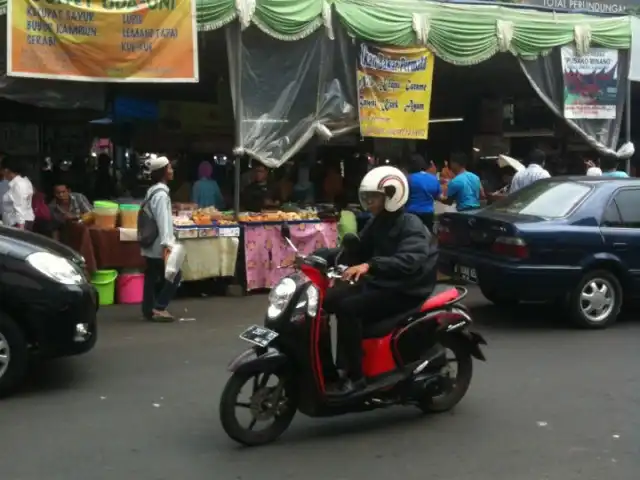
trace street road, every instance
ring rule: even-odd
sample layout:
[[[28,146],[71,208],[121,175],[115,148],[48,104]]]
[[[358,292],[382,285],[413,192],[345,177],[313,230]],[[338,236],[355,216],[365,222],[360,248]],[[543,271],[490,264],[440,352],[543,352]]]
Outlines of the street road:
[[[217,403],[227,377],[226,364],[245,346],[236,338],[241,329],[261,319],[267,296],[179,300],[172,306],[174,314],[193,320],[169,324],[142,323],[135,307],[109,307],[100,312],[101,336],[95,351],[83,357],[61,360],[35,370],[30,384],[18,395],[0,403],[0,480],[387,480],[391,479],[504,480],[634,480],[640,478],[640,322],[624,321],[609,330],[593,332],[570,329],[548,309],[528,306],[512,312],[498,312],[474,292],[469,301],[481,332],[489,341],[487,364],[478,363],[469,393],[453,413],[424,417],[412,406],[328,419],[310,419],[299,415],[278,443],[255,449],[241,448],[227,438],[218,422]]]

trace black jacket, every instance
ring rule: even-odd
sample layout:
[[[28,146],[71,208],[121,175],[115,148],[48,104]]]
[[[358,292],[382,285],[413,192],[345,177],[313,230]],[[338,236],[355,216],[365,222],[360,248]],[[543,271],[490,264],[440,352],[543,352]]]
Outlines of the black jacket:
[[[373,288],[396,290],[405,294],[427,297],[433,290],[437,276],[437,247],[432,241],[431,235],[418,217],[401,211],[393,213],[384,212],[370,220],[360,232],[360,244],[357,252],[345,252],[346,256],[340,258],[341,264],[348,258],[348,264],[369,263],[370,269],[365,281]],[[340,249],[332,249],[328,254],[334,258]]]

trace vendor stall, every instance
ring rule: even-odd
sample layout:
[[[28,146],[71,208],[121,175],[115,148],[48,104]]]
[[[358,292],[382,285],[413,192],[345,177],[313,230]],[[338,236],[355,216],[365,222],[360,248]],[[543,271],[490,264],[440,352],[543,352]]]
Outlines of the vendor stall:
[[[221,226],[213,225],[176,226],[176,236],[186,248],[186,258],[182,268],[183,281],[194,281],[220,277],[231,277],[235,276],[236,263],[239,247],[240,225],[229,225]]]
[[[282,223],[290,225],[292,240],[301,253],[308,254],[319,248],[336,246],[337,240],[337,227],[335,214],[323,214],[324,219],[320,219],[315,209],[296,209],[290,212],[276,211],[266,211],[258,213],[244,212],[237,215],[238,223],[234,220],[235,216],[233,212],[220,212],[212,208],[193,209],[187,204],[177,206],[174,221],[176,225],[176,235],[187,248],[187,259],[183,268],[183,279],[188,280],[203,279],[201,271],[206,270],[210,277],[213,270],[217,276],[233,276],[236,269],[236,255],[242,253],[244,261],[240,263],[237,274],[245,277],[238,279],[250,290],[271,288],[291,270],[277,268],[292,262],[294,253],[282,238],[280,232]],[[243,245],[242,252],[237,251],[239,244]]]
[[[257,222],[243,223],[244,241],[245,267],[247,290],[271,288],[284,276],[292,272],[292,268],[278,268],[284,265],[293,264],[295,253],[281,236],[282,221],[273,221],[271,222]],[[337,243],[337,224],[335,220],[300,220],[286,221],[290,228],[292,242],[301,254],[307,255],[320,248],[327,247],[335,247]]]
[[[83,223],[69,223],[60,231],[60,240],[64,243],[80,253],[85,259],[88,274],[100,270],[108,269],[129,270],[142,270],[144,266],[144,260],[140,254],[140,248],[137,241],[125,242],[121,241],[121,234],[119,229],[103,229],[87,225]]]

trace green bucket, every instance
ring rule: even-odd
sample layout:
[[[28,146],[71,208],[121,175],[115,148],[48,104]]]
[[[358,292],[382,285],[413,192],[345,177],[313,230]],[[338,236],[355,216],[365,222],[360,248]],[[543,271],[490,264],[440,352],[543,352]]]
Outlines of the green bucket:
[[[115,290],[115,283],[118,273],[116,270],[97,270],[92,276],[91,282],[95,287],[98,293],[99,305],[103,306],[112,305],[114,304]]]

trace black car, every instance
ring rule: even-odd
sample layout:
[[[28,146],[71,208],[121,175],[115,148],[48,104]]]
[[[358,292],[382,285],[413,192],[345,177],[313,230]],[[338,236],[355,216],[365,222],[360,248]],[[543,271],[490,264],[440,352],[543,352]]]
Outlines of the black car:
[[[46,237],[17,229],[0,226],[0,396],[9,394],[25,376],[29,359],[36,355],[40,358],[52,358],[82,354],[92,349],[97,339],[96,321],[97,309],[97,293],[86,277],[83,257],[73,250],[60,243]]]

